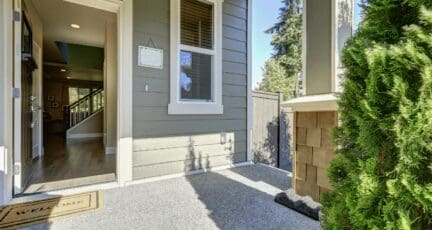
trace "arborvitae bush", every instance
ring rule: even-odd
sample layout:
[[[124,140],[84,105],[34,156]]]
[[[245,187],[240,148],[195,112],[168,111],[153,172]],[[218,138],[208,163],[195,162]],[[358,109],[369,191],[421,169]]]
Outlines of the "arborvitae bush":
[[[334,132],[335,145],[339,146],[328,172],[334,191],[323,196],[323,224],[326,229],[432,229],[432,0],[367,0],[364,6],[364,19],[357,33],[347,44],[343,54],[343,63],[345,70],[344,90],[339,103],[341,124]]]

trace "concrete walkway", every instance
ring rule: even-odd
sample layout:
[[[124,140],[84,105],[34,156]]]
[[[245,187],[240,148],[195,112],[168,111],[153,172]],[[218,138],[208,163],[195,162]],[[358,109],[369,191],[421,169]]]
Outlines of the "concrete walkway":
[[[56,221],[52,223],[32,226],[26,229],[101,229],[105,230],[112,229],[230,229],[293,229],[297,230],[308,229],[320,229],[319,222],[313,220],[273,202],[275,194],[290,187],[291,179],[287,172],[261,165],[253,165],[202,174],[165,180],[103,191],[104,203],[103,210]]]

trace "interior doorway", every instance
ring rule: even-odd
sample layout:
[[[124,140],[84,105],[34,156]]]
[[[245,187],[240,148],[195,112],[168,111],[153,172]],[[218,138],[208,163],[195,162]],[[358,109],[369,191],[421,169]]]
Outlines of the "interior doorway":
[[[20,121],[15,123],[21,127],[20,151],[15,153],[15,165],[17,173],[14,177],[14,195],[30,194],[100,183],[116,181],[116,144],[117,98],[116,93],[117,77],[117,17],[114,13],[62,0],[22,0],[21,5],[22,14],[20,43],[21,47],[21,102]]]

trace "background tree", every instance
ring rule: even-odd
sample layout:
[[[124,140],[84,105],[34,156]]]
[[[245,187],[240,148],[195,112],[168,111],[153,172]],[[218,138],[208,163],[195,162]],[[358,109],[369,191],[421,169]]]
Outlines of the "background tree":
[[[432,0],[366,0],[364,6],[364,20],[360,25],[358,33],[350,40],[344,50],[342,62],[346,68],[344,89],[339,104],[341,125],[334,133],[336,145],[340,146],[328,171],[335,192],[323,196],[323,223],[326,229],[432,229],[432,9]]]
[[[263,69],[263,79],[259,86],[259,90],[260,89],[267,92],[279,92],[284,95],[284,99],[288,99],[292,97],[295,90],[296,82],[295,83],[296,77],[288,77],[286,69],[282,66],[278,60],[274,58],[272,58],[266,61],[265,65]]]
[[[284,6],[280,10],[279,22],[265,32],[272,34],[272,41],[271,43],[274,49],[274,54],[266,63],[263,68],[264,78],[258,89],[263,91],[272,92],[283,92],[285,99],[291,98],[294,94],[295,88],[297,81],[297,74],[301,72],[302,67],[301,56],[302,32],[302,0],[283,0]],[[274,86],[281,82],[286,83],[277,87]],[[281,74],[283,70],[280,68],[284,68],[284,75]]]

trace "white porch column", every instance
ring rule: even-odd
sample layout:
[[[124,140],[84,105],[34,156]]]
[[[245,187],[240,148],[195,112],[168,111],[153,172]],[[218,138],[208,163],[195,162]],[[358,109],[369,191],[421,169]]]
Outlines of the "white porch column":
[[[303,61],[304,95],[311,95],[332,93],[341,91],[340,85],[341,81],[342,69],[340,62],[340,58],[341,52],[346,41],[352,34],[352,14],[353,0],[304,0],[304,7],[303,26],[304,30],[303,53]]]
[[[294,114],[292,150],[294,148],[293,159],[293,177],[292,181],[294,190],[301,196],[310,195],[314,200],[319,201],[321,194],[327,192],[332,189],[327,176],[327,168],[333,157],[334,147],[330,137],[331,129],[338,125],[338,100],[337,93],[343,91],[340,84],[343,80],[343,70],[340,60],[342,50],[346,41],[352,34],[352,0],[304,0],[304,7],[303,24],[304,28],[303,53],[303,92],[305,96],[291,100],[283,104],[284,108],[289,108]]]

